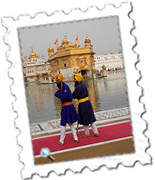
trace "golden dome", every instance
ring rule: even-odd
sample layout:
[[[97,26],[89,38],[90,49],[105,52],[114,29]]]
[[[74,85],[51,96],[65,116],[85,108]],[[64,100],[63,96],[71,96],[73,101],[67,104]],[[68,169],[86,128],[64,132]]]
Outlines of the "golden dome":
[[[66,37],[64,37],[62,43],[62,45],[68,45],[70,43],[68,42]]]
[[[68,43],[69,48],[70,47],[74,47],[75,46],[71,43]]]
[[[26,56],[23,58],[27,58],[27,56]]]
[[[29,56],[29,59],[36,58],[38,58],[37,54],[34,52],[32,47],[31,46],[32,51]]]
[[[66,37],[64,37],[63,42],[64,43],[68,42],[67,41]]]
[[[54,52],[54,48],[51,47],[51,44],[49,48],[48,47],[48,52]]]
[[[88,43],[91,43],[91,41],[89,37],[87,35],[84,42],[86,43],[84,44]]]
[[[102,69],[105,70],[106,70],[106,66],[103,64]]]
[[[41,56],[44,57],[44,55]]]

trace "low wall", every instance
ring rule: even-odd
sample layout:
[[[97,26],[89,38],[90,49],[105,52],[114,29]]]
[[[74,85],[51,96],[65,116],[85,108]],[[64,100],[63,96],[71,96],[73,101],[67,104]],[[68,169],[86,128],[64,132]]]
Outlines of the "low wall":
[[[125,120],[130,120],[130,112],[129,107],[125,107],[123,108],[115,109],[104,111],[102,111],[94,113],[96,118],[96,125],[99,126],[105,124],[117,122]],[[41,137],[39,136],[44,136],[52,134],[60,133],[60,119],[55,119],[57,120],[51,120],[43,122],[30,124],[30,127],[32,138]],[[70,129],[71,128],[67,127],[67,131],[70,131]],[[80,125],[79,128],[79,129],[84,127]],[[76,124],[75,122],[75,128],[77,125]]]

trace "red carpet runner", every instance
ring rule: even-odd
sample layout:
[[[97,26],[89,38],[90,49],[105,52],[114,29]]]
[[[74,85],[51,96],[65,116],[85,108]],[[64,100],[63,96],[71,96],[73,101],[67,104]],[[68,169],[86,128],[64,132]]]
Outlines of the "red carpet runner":
[[[87,137],[83,138],[80,136],[84,134],[84,131],[79,131],[78,133],[79,143],[74,142],[73,138],[72,133],[66,134],[65,140],[65,144],[64,145],[60,145],[58,144],[60,137],[60,135],[52,136],[53,137],[48,137],[37,139],[32,140],[33,145],[34,155],[40,155],[40,152],[42,148],[47,148],[52,152],[68,149],[72,148],[79,147],[96,143],[105,142],[105,141],[114,140],[120,138],[129,137],[127,136],[132,136],[131,122],[127,122],[123,123],[102,127],[98,127],[99,135],[98,137]],[[92,130],[90,128],[90,133],[93,134]]]

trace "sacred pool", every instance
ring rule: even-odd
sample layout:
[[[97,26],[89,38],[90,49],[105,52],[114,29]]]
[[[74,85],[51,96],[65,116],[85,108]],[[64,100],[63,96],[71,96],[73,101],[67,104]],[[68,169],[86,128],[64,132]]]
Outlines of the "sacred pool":
[[[120,108],[129,107],[128,97],[127,92],[125,75],[124,71],[120,71],[116,72],[108,72],[106,78],[102,77],[97,79],[86,80],[82,83],[85,83],[87,87],[89,94],[89,100],[91,101],[93,108],[94,112],[104,111],[114,109]],[[57,87],[56,83],[52,84],[48,84],[28,83],[30,84],[26,84],[26,90],[27,104],[29,115],[30,124],[32,123],[43,122],[51,120],[60,119],[61,105],[60,100],[54,96]],[[74,82],[69,82],[65,83],[68,84],[72,92],[73,92],[74,88]],[[73,103],[77,110],[78,103],[78,100],[73,100]]]

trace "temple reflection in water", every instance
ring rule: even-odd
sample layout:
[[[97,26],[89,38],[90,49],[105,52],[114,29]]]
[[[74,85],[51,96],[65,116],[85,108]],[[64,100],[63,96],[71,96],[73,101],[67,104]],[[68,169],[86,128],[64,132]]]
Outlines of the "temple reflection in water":
[[[121,71],[116,73],[109,72],[108,77],[106,78],[93,79],[89,80],[83,80],[86,85],[88,89],[89,94],[89,98],[92,104],[94,112],[96,112],[113,109],[127,107],[129,106],[128,101],[128,99],[126,89],[126,82],[125,75],[123,71]],[[46,85],[34,83],[30,83],[26,85],[27,106],[28,105],[30,123],[40,122],[45,121],[52,120],[60,118],[61,106],[60,100],[54,96],[57,87],[56,83],[52,84],[46,84]],[[66,83],[68,84],[72,92],[73,92],[74,88],[74,82],[70,82]],[[73,100],[73,103],[77,111],[78,102],[77,100]]]

